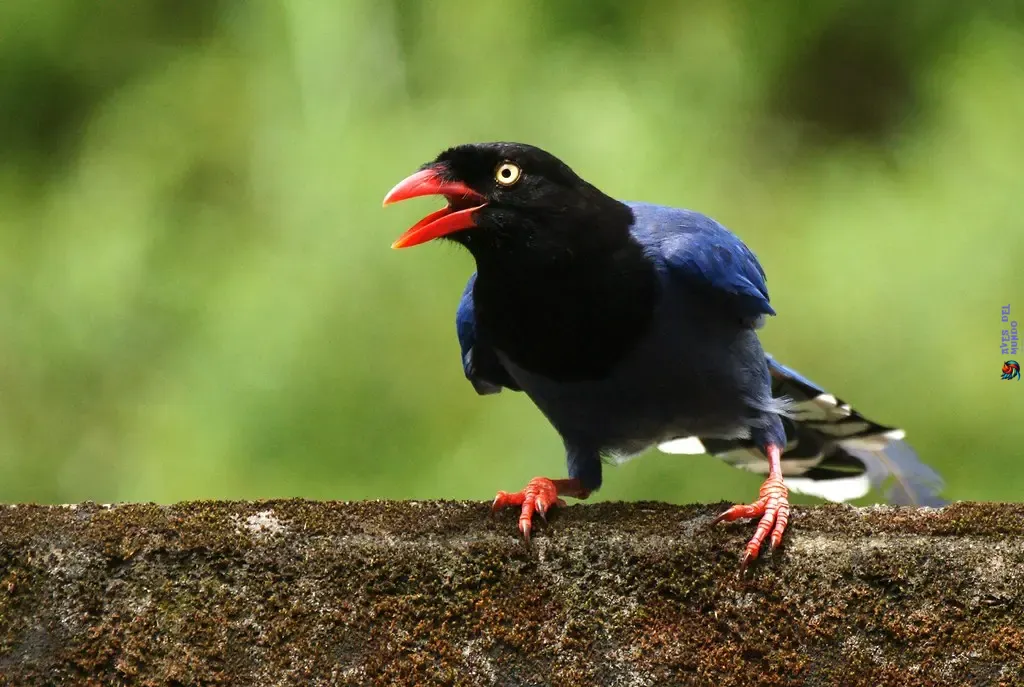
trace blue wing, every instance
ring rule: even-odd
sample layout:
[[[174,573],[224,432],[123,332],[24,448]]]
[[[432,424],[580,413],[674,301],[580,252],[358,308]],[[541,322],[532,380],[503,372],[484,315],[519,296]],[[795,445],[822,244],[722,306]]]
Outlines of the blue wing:
[[[475,271],[470,277],[462,295],[456,314],[456,325],[465,375],[480,395],[499,393],[503,387],[518,391],[521,390],[505,369],[492,348],[479,341],[477,334],[473,295],[473,288],[476,278]]]
[[[738,237],[714,220],[697,212],[644,203],[628,203],[636,216],[633,234],[671,278],[681,280],[719,300],[736,315],[753,326],[757,326],[765,315],[774,315],[776,311],[770,306],[765,274],[755,255]]]

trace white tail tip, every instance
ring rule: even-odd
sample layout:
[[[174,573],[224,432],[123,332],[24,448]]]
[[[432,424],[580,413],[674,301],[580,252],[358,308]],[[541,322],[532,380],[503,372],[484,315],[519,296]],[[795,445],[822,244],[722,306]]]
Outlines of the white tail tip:
[[[706,449],[700,440],[694,436],[672,440],[658,445],[658,449],[664,453],[675,454],[697,455],[706,453]]]

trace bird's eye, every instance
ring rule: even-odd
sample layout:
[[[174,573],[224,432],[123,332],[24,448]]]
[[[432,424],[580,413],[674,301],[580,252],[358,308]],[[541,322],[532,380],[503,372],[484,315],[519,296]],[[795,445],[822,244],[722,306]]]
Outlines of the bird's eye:
[[[509,162],[504,162],[497,167],[495,174],[495,180],[501,185],[506,186],[510,186],[516,183],[519,179],[521,175],[521,171],[520,167],[513,163]]]

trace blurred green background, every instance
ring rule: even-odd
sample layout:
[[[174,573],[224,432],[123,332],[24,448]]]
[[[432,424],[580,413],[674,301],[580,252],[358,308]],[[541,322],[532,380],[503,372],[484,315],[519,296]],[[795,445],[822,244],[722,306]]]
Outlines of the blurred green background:
[[[547,148],[612,195],[700,209],[737,231],[762,259],[778,314],[762,332],[767,349],[878,421],[901,425],[925,460],[942,471],[953,499],[1018,500],[1024,492],[1024,383],[1000,381],[1000,308],[1007,303],[1024,323],[1024,172],[1024,11],[1020,2],[688,2],[400,0],[94,3],[12,0],[0,8],[0,500],[50,502],[274,497],[491,499],[497,489],[518,489],[533,475],[563,476],[562,444],[521,393],[479,399],[462,376],[452,317],[472,260],[453,245],[391,251],[390,241],[437,203],[418,201],[382,210],[379,201],[392,185],[450,144],[517,139]],[[652,454],[607,472],[599,499],[751,500],[760,480],[706,458]]]

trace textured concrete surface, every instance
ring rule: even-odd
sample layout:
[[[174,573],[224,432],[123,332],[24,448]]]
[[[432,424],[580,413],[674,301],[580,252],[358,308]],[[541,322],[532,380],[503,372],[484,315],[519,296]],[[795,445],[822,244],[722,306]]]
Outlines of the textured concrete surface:
[[[708,523],[723,505],[682,507],[646,503],[577,505],[555,512],[528,547],[516,538],[513,512],[488,519],[488,504],[443,502],[336,503],[279,501],[254,503],[202,502],[165,506],[0,506],[0,684],[7,685],[687,685],[1024,685],[1024,505],[954,505],[938,511],[886,508],[796,507],[785,549],[737,578],[738,555],[753,526],[741,523],[712,527]]]

